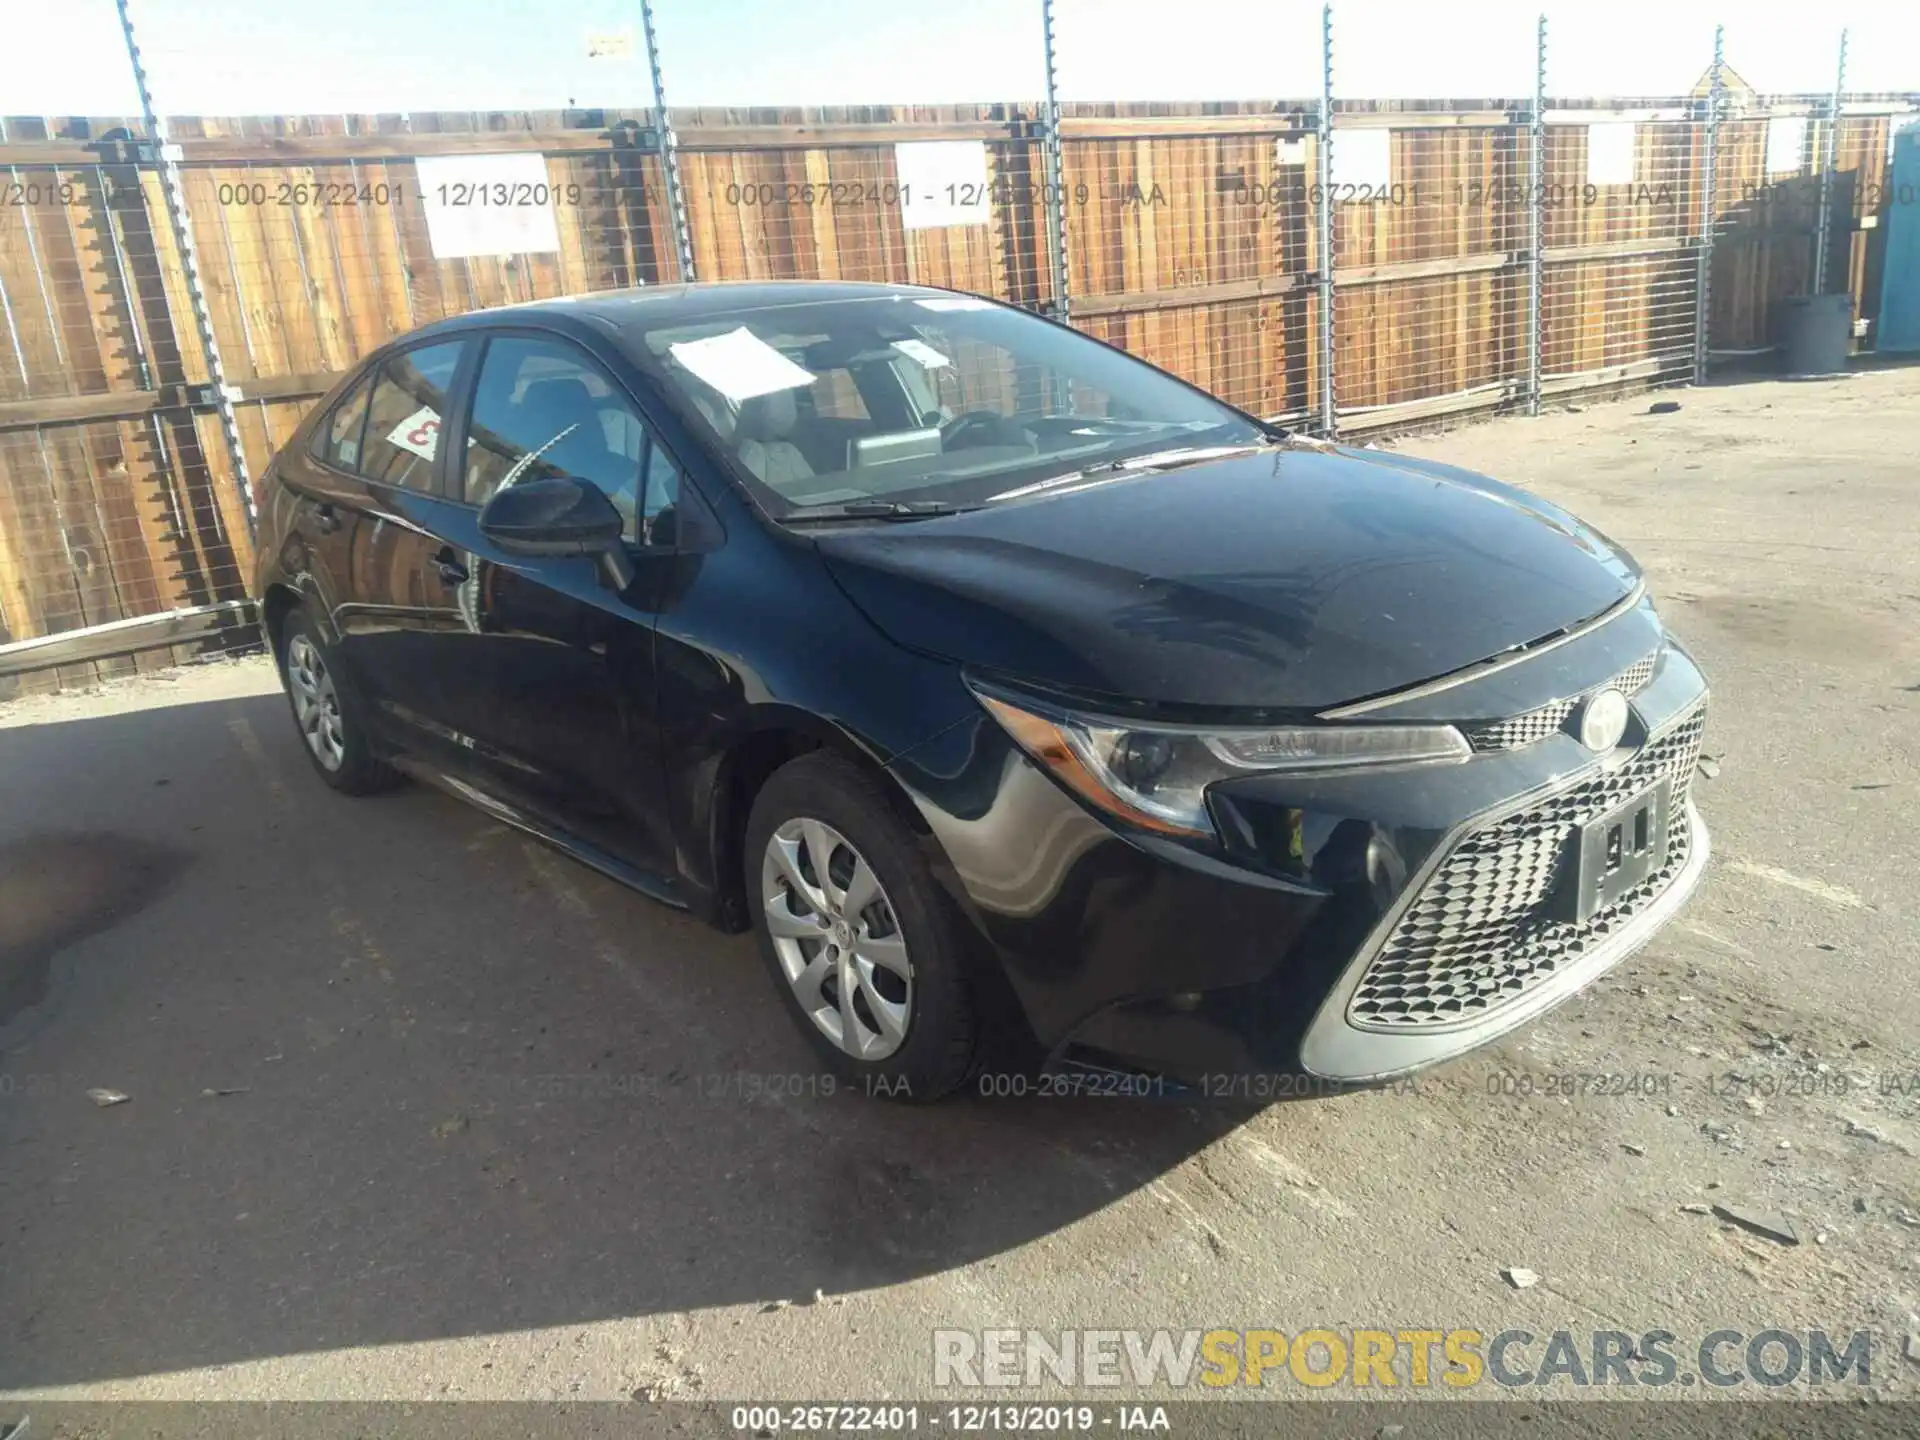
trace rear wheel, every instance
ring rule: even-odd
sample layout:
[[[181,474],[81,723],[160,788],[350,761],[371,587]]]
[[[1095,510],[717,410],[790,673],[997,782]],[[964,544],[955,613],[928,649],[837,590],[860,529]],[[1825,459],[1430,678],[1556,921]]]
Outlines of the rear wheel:
[[[979,1024],[964,976],[962,938],[950,904],[932,879],[915,841],[871,776],[842,757],[816,752],[789,763],[770,778],[754,803],[744,849],[745,879],[759,945],[780,990],[809,1041],[836,1075],[864,1084],[870,1093],[914,1100],[934,1100],[964,1083],[974,1061]]]
[[[308,756],[325,782],[345,794],[364,795],[389,789],[403,778],[374,754],[368,738],[360,698],[303,610],[290,612],[283,627],[282,670],[293,716]]]

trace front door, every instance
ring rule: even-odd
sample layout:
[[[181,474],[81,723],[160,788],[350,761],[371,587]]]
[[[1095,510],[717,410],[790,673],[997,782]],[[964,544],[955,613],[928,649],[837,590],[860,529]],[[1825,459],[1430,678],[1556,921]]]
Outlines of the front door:
[[[656,751],[635,741],[649,733],[653,695],[653,618],[644,601],[648,571],[624,594],[609,588],[595,562],[583,557],[523,557],[504,552],[480,533],[479,510],[499,487],[561,473],[598,485],[627,519],[629,540],[638,541],[648,434],[635,408],[596,360],[567,339],[525,331],[493,334],[480,358],[456,481],[460,493],[436,531],[444,544],[435,561],[455,576],[460,630],[449,634],[439,663],[441,714],[467,739],[477,784],[499,800],[654,877],[671,873],[673,850]]]

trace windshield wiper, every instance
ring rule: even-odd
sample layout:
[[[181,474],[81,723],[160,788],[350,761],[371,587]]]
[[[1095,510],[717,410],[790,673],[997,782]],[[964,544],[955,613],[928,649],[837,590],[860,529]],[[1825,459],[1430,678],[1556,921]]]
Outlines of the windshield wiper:
[[[1203,461],[1263,447],[1253,444],[1213,446],[1185,446],[1083,466],[1079,473],[1083,475],[1122,472]]]
[[[1077,483],[1093,477],[1144,471],[1200,462],[1263,448],[1257,444],[1198,447],[1181,447],[1090,464],[1070,471],[990,496],[989,502],[1018,498]]]
[[[887,500],[867,500],[799,507],[780,518],[787,524],[822,522],[846,519],[878,519],[896,521],[916,520],[959,513],[964,507],[957,507],[948,502],[933,500],[911,501]]]

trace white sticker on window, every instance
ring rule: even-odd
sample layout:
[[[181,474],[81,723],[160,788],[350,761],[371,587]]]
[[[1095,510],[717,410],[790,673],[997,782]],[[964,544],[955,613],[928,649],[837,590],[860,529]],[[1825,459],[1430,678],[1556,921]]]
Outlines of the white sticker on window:
[[[438,413],[429,407],[422,407],[400,421],[386,436],[388,443],[429,461],[435,458],[440,420]]]
[[[669,354],[690,372],[736,403],[753,397],[811,385],[817,378],[742,326],[725,334],[669,346]]]
[[[993,308],[990,301],[971,296],[956,295],[934,298],[923,298],[914,302],[922,308],[937,312],[952,312],[982,310]]]
[[[950,359],[929,345],[917,339],[908,339],[892,342],[892,348],[920,364],[923,368],[932,369],[947,367],[951,365]]]
[[[1636,125],[1631,122],[1609,122],[1589,125],[1586,182],[1595,185],[1632,184],[1635,179]]]

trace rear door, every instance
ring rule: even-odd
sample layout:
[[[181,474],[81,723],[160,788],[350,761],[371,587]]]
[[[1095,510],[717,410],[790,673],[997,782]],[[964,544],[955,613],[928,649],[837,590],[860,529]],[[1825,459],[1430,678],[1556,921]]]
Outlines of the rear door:
[[[458,599],[459,574],[441,562],[446,543],[440,533],[448,514],[439,436],[474,344],[465,337],[424,343],[393,354],[372,371],[361,432],[352,452],[358,492],[334,508],[349,549],[348,587],[334,611],[346,664],[374,707],[377,722],[394,744],[451,768],[462,762],[461,743],[442,715],[444,651],[435,638],[463,628]]]
[[[337,630],[340,608],[353,602],[352,553],[353,519],[366,507],[366,490],[358,475],[358,463],[372,381],[370,373],[349,387],[315,428],[304,451],[288,451],[280,461],[282,477],[294,498],[295,510],[289,532],[294,542],[287,565],[297,576],[307,604],[323,611],[322,618]]]

